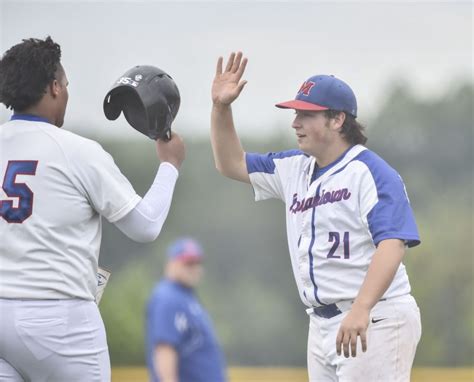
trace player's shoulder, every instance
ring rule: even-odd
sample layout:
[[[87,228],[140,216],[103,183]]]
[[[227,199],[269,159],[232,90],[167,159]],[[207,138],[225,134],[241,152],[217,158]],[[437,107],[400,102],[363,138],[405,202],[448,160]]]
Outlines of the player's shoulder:
[[[258,153],[246,153],[246,158],[248,173],[250,174],[256,172],[263,172],[269,174],[274,174],[276,166],[285,167],[296,167],[311,160],[309,155],[300,150],[293,149],[289,150],[276,152],[269,152],[264,154]]]
[[[186,295],[178,285],[170,280],[164,279],[159,282],[154,288],[151,295],[150,302],[166,307],[178,307],[183,304],[186,299]]]
[[[109,155],[102,145],[95,140],[84,137],[73,132],[62,129],[57,128],[53,129],[45,129],[45,132],[49,135],[52,140],[54,140],[63,153],[70,165],[74,165],[78,164],[82,166],[87,163],[94,163],[103,162]]]
[[[305,158],[309,158],[309,155],[300,150],[296,149],[290,149],[292,150],[288,150],[277,152],[273,152],[269,153],[273,159],[289,159],[294,158],[292,159]]]
[[[66,130],[62,128],[43,128],[43,131],[47,134],[53,139],[61,146],[73,150],[81,150],[85,149],[98,150],[103,148],[99,143],[94,140],[87,138],[73,132]]]
[[[363,172],[367,172],[371,174],[375,181],[378,182],[385,180],[394,179],[398,179],[399,175],[397,171],[385,160],[383,158],[373,151],[366,148],[353,159],[352,164],[358,165],[359,169]]]

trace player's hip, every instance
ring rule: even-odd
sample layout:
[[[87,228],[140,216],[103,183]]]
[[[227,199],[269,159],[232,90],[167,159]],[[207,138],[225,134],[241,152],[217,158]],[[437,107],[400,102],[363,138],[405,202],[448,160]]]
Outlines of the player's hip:
[[[342,321],[350,311],[347,310],[331,318],[323,318],[313,313],[310,316],[310,321],[308,343],[308,359],[309,371],[311,380],[378,382],[378,381],[397,382],[409,382],[410,372],[417,346],[421,336],[421,322],[419,309],[413,296],[408,294],[378,302],[371,311],[367,331],[367,351],[363,353],[358,340],[357,347],[357,357],[346,358],[342,355],[338,356],[336,352],[336,337]]]
[[[83,375],[91,381],[105,381],[109,379],[110,369],[106,339],[105,330],[97,305],[91,301],[73,299],[69,300],[14,300],[0,299],[0,357],[17,370],[26,378],[33,376],[55,376],[58,380]]]
[[[351,301],[355,300],[366,276],[366,272],[357,269],[349,271],[351,277],[346,277],[346,275],[342,274],[335,269],[329,271],[325,273],[318,269],[311,270],[304,273],[300,271],[299,276],[301,281],[300,284],[303,291],[302,295],[304,296],[303,302],[310,307],[322,306],[336,304],[346,305],[345,301]],[[411,291],[411,287],[404,267],[399,269],[392,282],[385,292],[382,298],[384,300],[396,298],[400,296],[409,295]],[[338,275],[334,278],[327,278],[328,273],[330,275]]]
[[[106,332],[97,305],[92,301],[77,299],[50,299],[46,300],[30,299],[0,299],[0,331],[4,333],[8,332],[25,342],[30,338],[39,339],[43,337],[47,340],[50,335],[59,340],[56,344],[51,344],[51,350],[58,353],[63,351],[67,354],[69,342],[77,341],[76,346],[92,337],[94,333]],[[106,347],[105,341],[102,345],[88,343],[87,347]],[[7,341],[9,336],[1,336],[0,341]],[[43,343],[42,347],[50,347]]]
[[[396,316],[405,312],[413,313],[414,312],[419,316],[420,312],[415,299],[410,293],[404,293],[404,294],[391,297],[385,297],[385,296],[378,301],[371,310],[371,316],[381,316],[385,315],[392,316]],[[347,300],[342,300],[332,303],[306,309],[307,313],[323,324],[329,324],[333,322],[340,322],[351,309],[354,299],[349,299]]]

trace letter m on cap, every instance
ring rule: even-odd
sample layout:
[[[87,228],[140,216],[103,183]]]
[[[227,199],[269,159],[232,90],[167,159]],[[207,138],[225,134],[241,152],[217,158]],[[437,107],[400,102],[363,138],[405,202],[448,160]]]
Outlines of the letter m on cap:
[[[315,82],[309,81],[305,81],[301,86],[298,92],[298,94],[302,93],[303,95],[308,96],[312,88],[313,87],[315,86]]]

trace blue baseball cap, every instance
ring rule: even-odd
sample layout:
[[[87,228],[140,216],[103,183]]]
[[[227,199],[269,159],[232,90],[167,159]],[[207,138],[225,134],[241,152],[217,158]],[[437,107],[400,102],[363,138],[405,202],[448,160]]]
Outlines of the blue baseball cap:
[[[186,238],[180,238],[175,241],[168,247],[167,252],[167,258],[170,260],[180,260],[186,262],[198,262],[202,261],[203,255],[203,250],[200,244],[194,239],[185,237]]]
[[[289,101],[276,104],[276,106],[280,108],[311,111],[332,110],[343,111],[356,117],[357,115],[357,103],[355,95],[351,88],[343,81],[331,75],[315,75],[304,82],[301,86],[294,100]]]

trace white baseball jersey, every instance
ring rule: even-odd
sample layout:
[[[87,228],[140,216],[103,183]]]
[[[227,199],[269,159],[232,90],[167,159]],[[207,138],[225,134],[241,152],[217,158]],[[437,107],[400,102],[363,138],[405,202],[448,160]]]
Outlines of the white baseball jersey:
[[[403,182],[397,172],[378,156],[363,146],[356,145],[346,151],[338,160],[324,168],[318,168],[315,159],[298,150],[265,154],[246,153],[247,168],[257,201],[272,198],[282,199],[286,206],[287,237],[293,270],[302,301],[309,307],[334,303],[343,300],[353,300],[359,292],[377,245],[380,241],[391,238],[404,240],[409,247],[420,244],[416,225]],[[404,265],[401,264],[392,282],[383,297],[390,298],[410,293],[410,286]]]
[[[99,249],[101,240],[101,215],[111,222],[115,222],[131,211],[141,199],[117,167],[112,158],[98,143],[58,128],[36,116],[16,116],[0,127],[0,180],[2,184],[0,192],[0,298],[23,299],[66,299],[75,298],[93,300],[96,292]]]

